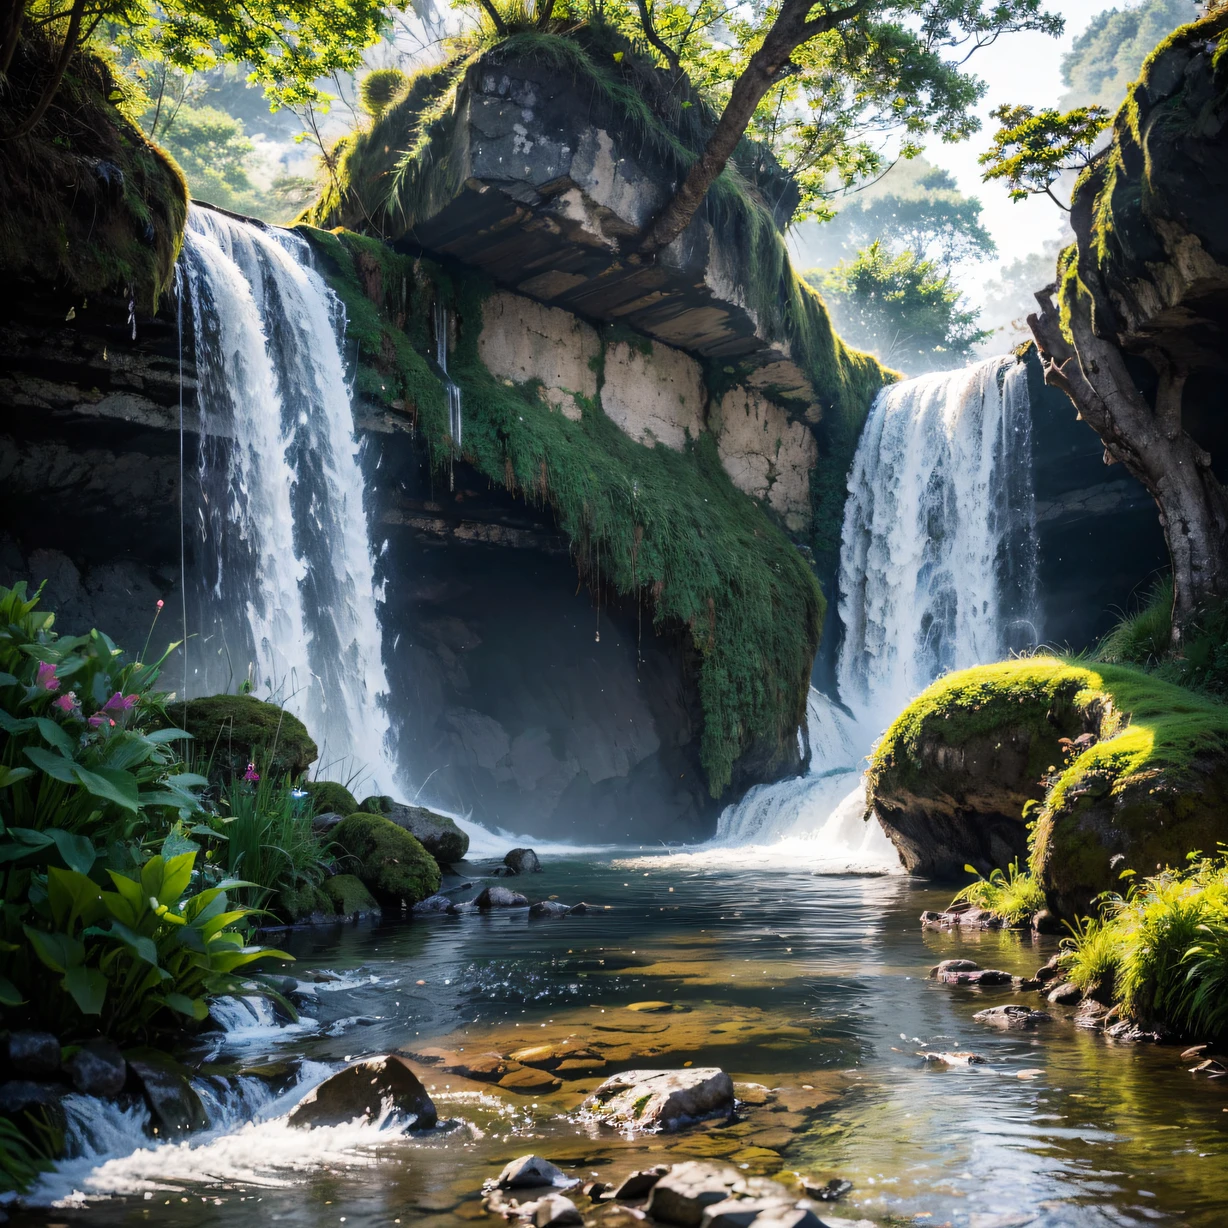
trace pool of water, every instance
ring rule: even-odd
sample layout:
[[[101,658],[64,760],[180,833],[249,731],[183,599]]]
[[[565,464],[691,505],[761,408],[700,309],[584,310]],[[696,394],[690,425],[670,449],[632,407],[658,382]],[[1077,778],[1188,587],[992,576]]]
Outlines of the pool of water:
[[[1016,999],[1010,990],[942,987],[926,977],[932,963],[957,956],[1028,975],[1056,950],[1056,940],[1001,933],[948,935],[920,929],[918,915],[950,897],[902,877],[815,876],[799,869],[714,867],[665,858],[548,859],[544,873],[514,884],[539,895],[601,906],[587,914],[551,921],[516,912],[422,919],[293,934],[282,944],[296,956],[290,975],[321,976],[297,1026],[282,1028],[260,1021],[203,1039],[193,1055],[204,1073],[301,1060],[305,1083],[349,1059],[396,1049],[414,1056],[449,1128],[404,1139],[368,1126],[301,1132],[286,1127],[283,1114],[301,1090],[267,1094],[244,1121],[200,1139],[131,1151],[131,1127],[120,1121],[99,1123],[93,1154],[67,1163],[35,1192],[39,1206],[16,1212],[14,1222],[226,1226],[264,1222],[308,1226],[420,1224],[449,1228],[481,1218],[480,1183],[516,1155],[537,1151],[579,1176],[609,1179],[661,1159],[718,1158],[752,1173],[846,1178],[854,1187],[832,1214],[876,1223],[994,1228],[1164,1224],[1219,1225],[1228,1222],[1228,1086],[1189,1074],[1175,1047],[1115,1045],[1074,1026],[1066,1009],[1034,1033],[1003,1033],[974,1021],[975,1011]],[[748,1106],[736,1122],[633,1138],[584,1122],[575,1112],[585,1094],[616,1069],[719,1065],[738,1079],[776,1090],[768,1103]],[[559,1086],[516,1091],[441,1070],[471,1057],[540,1043],[586,1047],[604,1067],[569,1071]],[[916,1056],[922,1049],[971,1050],[987,1059],[980,1066],[938,1067]]]

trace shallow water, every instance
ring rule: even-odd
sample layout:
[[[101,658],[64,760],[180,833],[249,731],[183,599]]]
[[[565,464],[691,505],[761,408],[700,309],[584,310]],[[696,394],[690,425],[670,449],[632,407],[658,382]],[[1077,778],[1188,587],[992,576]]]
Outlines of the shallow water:
[[[704,868],[683,859],[654,862],[553,860],[528,884],[534,894],[610,906],[608,911],[556,920],[530,920],[523,912],[428,919],[291,935],[295,976],[326,969],[343,979],[321,982],[293,1030],[259,1024],[201,1042],[202,1069],[229,1070],[295,1055],[326,1064],[392,1049],[502,1052],[546,1041],[591,1047],[608,1061],[603,1072],[585,1071],[555,1091],[513,1092],[422,1067],[442,1114],[459,1124],[425,1138],[399,1138],[371,1127],[293,1132],[280,1116],[300,1091],[256,1108],[265,1120],[190,1143],[169,1144],[118,1158],[72,1160],[37,1191],[47,1208],[17,1212],[14,1222],[177,1225],[425,1223],[443,1228],[480,1218],[479,1185],[512,1157],[534,1150],[581,1176],[611,1178],[661,1158],[717,1157],[753,1172],[848,1178],[855,1187],[832,1213],[875,1222],[996,1228],[1174,1223],[1211,1226],[1228,1222],[1228,1087],[1188,1074],[1176,1048],[1119,1046],[1075,1028],[1066,1011],[1036,1033],[1002,1033],[972,1021],[977,1009],[1015,999],[1010,991],[940,987],[925,976],[937,959],[959,956],[1026,974],[1048,959],[1056,942],[1011,934],[945,935],[919,929],[918,914],[950,896],[900,877],[818,877],[797,870]],[[748,1108],[738,1123],[631,1139],[573,1116],[583,1094],[615,1069],[684,1064],[722,1066],[737,1078],[780,1089],[773,1103]],[[931,1068],[915,1055],[927,1048],[975,1051],[989,1060],[981,1067]],[[646,1001],[672,1004],[666,1013],[626,1009]]]

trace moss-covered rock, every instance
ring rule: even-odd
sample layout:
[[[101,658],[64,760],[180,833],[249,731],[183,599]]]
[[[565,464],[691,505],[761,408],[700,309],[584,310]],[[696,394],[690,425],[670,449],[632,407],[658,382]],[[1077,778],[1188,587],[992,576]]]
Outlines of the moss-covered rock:
[[[318,756],[318,748],[301,720],[281,708],[248,695],[216,695],[189,700],[186,705],[175,704],[171,714],[195,739],[194,751],[207,766],[210,779],[225,781],[243,775],[249,762],[255,762],[260,772],[297,779]]]
[[[332,835],[335,843],[355,863],[357,876],[377,899],[411,905],[437,892],[441,882],[440,866],[418,840],[396,824],[380,815],[361,812],[351,815],[334,829]]]
[[[349,918],[378,916],[381,911],[379,904],[361,880],[355,874],[339,874],[326,879],[322,885],[322,890],[331,903],[331,912]]]
[[[310,796],[313,814],[324,814],[329,813],[344,816],[354,813],[360,809],[354,797],[346,787],[338,783],[330,781],[304,781],[301,786]]]
[[[334,909],[330,898],[318,885],[307,883],[298,883],[278,891],[272,902],[270,909],[277,918],[287,923],[296,923],[314,917],[324,917],[334,914]]]
[[[1134,669],[1107,665],[1085,666],[1041,656],[956,672],[930,686],[890,727],[870,763],[867,801],[910,866],[926,871],[954,871],[957,862],[1002,866],[1026,844],[1026,819],[1036,819],[1030,860],[1053,910],[1066,918],[1086,912],[1096,894],[1121,887],[1122,871],[1153,872],[1157,866],[1182,866],[1190,850],[1209,850],[1228,839],[1228,707]]]
[[[382,815],[413,835],[431,854],[442,867],[464,859],[469,847],[470,837],[451,818],[437,814],[427,808],[399,803],[389,796],[371,796],[360,805],[363,812]]]

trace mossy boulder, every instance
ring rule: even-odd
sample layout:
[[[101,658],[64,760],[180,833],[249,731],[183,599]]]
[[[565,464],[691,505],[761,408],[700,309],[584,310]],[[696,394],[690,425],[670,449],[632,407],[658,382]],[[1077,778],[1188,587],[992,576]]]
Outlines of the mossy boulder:
[[[314,917],[325,917],[333,914],[334,910],[331,899],[318,885],[307,883],[298,883],[278,891],[272,902],[271,910],[276,917],[284,922],[295,923]]]
[[[194,736],[196,753],[208,767],[208,774],[214,781],[228,781],[243,774],[249,762],[257,763],[259,772],[298,779],[318,756],[318,747],[302,722],[282,708],[249,695],[221,695],[191,699],[186,705],[173,704],[169,716]]]
[[[1153,873],[1160,866],[1181,867],[1192,849],[1210,850],[1228,839],[1228,707],[1130,667],[1074,664],[1039,656],[954,673],[933,684],[898,717],[879,744],[868,773],[867,811],[876,814],[909,867],[923,873],[956,873],[964,861],[985,869],[1003,865],[1027,848],[1028,821],[1035,819],[1030,862],[1054,912],[1067,918],[1087,913],[1097,894],[1122,888],[1121,872]]]
[[[378,900],[412,905],[437,892],[442,881],[439,865],[418,839],[382,815],[361,812],[350,815],[332,831],[334,843],[355,863],[357,876]]]
[[[300,786],[310,795],[312,815],[333,814],[344,816],[354,813],[360,809],[356,799],[344,785],[330,781],[306,781]]]
[[[349,918],[380,915],[381,910],[379,904],[361,880],[355,874],[339,874],[325,880],[321,888],[330,901],[332,913]]]
[[[369,796],[360,806],[363,812],[382,815],[414,836],[442,867],[464,859],[469,847],[470,838],[452,819],[435,813],[427,808],[399,803],[389,796]]]

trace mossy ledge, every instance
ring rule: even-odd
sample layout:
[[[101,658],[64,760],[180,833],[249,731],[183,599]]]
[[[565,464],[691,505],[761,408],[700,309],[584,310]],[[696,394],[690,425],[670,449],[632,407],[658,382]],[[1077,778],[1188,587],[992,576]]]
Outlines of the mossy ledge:
[[[348,309],[351,333],[368,368],[359,381],[382,403],[412,416],[440,473],[455,462],[443,387],[418,348],[426,349],[432,303],[439,294],[454,308],[458,332],[449,372],[463,392],[465,424],[462,460],[514,495],[551,508],[585,578],[642,604],[661,633],[683,628],[698,663],[697,690],[703,717],[701,759],[713,797],[795,766],[797,728],[802,721],[825,605],[818,583],[798,551],[758,504],[733,486],[720,461],[713,438],[705,431],[681,452],[639,444],[620,431],[595,402],[584,404],[579,422],[551,409],[536,384],[518,385],[494,378],[477,357],[483,300],[495,287],[479,274],[396,254],[377,241],[343,231],[303,229],[326,260],[325,272]]]
[[[1120,888],[1122,871],[1153,872],[1158,867],[1183,865],[1190,850],[1210,851],[1228,838],[1228,707],[1128,667],[1062,661],[1036,656],[960,671],[940,679],[913,701],[889,728],[870,762],[866,813],[876,813],[908,864],[924,867],[937,841],[951,871],[954,859],[1005,866],[1002,854],[986,857],[985,832],[992,830],[1014,849],[1027,842],[1027,824],[1032,819],[1031,862],[1053,910],[1066,918],[1086,913],[1097,894]]]
[[[187,214],[188,194],[183,175],[172,159],[147,139],[125,112],[127,95],[105,61],[92,51],[75,54],[52,107],[29,135],[0,142],[0,267],[9,279],[58,286],[80,295],[122,291],[144,309],[153,310],[173,279]],[[28,111],[58,49],[49,41],[33,35],[22,39],[0,103],[0,119],[7,129],[11,119]]]

